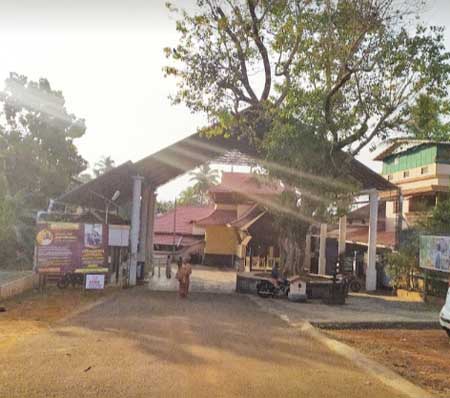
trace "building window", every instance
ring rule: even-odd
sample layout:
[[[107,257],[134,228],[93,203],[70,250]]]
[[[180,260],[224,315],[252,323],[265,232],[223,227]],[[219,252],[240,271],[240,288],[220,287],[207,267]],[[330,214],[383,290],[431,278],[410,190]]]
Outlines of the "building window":
[[[429,170],[428,171],[428,166],[424,166],[426,167],[422,167],[421,170],[421,174],[424,175],[422,174],[427,174]]]
[[[408,170],[406,171],[404,171],[403,174],[403,178],[407,178],[411,175],[410,174]]]
[[[387,177],[388,181],[394,180],[393,179],[393,175],[391,174],[390,173]]]

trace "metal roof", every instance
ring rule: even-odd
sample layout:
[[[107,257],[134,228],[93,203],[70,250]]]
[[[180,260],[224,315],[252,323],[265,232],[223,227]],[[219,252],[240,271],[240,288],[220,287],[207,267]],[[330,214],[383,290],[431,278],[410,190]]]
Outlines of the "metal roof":
[[[393,154],[399,153],[417,146],[427,144],[450,145],[450,142],[446,141],[439,141],[427,140],[404,138],[399,139],[395,139],[387,141],[388,145],[386,148],[373,159],[374,160],[380,161]]]
[[[64,203],[73,204],[94,208],[103,209],[115,192],[119,189],[120,195],[116,203],[122,205],[131,201],[132,193],[132,176],[140,175],[145,178],[145,183],[156,188],[193,169],[207,162],[222,158],[228,153],[238,151],[253,159],[258,163],[255,150],[243,139],[232,137],[214,136],[208,137],[198,132],[163,149],[134,163],[129,161],[89,182],[78,187],[60,196],[57,200]],[[342,152],[343,158],[348,162],[350,175],[358,181],[364,190],[375,189],[382,191],[392,191],[397,189],[395,185],[354,158]]]

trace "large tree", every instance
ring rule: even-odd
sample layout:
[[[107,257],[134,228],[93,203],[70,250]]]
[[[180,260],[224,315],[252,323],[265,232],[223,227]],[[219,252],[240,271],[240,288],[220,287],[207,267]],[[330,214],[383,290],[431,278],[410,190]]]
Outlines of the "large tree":
[[[420,1],[374,0],[198,0],[195,12],[180,10],[169,4],[170,9],[179,14],[176,27],[181,36],[176,48],[166,49],[167,56],[173,61],[166,69],[166,74],[178,77],[178,90],[173,98],[175,103],[183,102],[193,111],[206,113],[213,126],[208,133],[244,136],[257,150],[264,161],[265,169],[301,190],[301,199],[295,189],[275,207],[280,215],[285,214],[283,231],[289,241],[301,241],[312,220],[345,210],[349,193],[358,187],[349,188],[346,165],[349,158],[342,151],[354,156],[367,146],[381,139],[423,131],[428,119],[434,127],[437,111],[448,111],[447,90],[450,84],[449,54],[445,51],[441,27],[414,26]],[[433,130],[426,135],[433,138]]]
[[[2,236],[9,236],[10,241],[9,248],[13,248],[19,253],[26,253],[30,259],[32,252],[34,217],[38,209],[46,208],[50,198],[55,198],[65,191],[74,176],[78,175],[86,166],[86,162],[78,153],[74,141],[85,133],[85,122],[67,111],[62,93],[52,88],[46,78],[35,82],[22,75],[11,73],[5,82],[4,90],[0,92],[0,189],[1,193],[0,204],[0,217],[4,222]],[[4,248],[0,248],[0,256],[2,261],[14,263],[15,259],[5,255]]]

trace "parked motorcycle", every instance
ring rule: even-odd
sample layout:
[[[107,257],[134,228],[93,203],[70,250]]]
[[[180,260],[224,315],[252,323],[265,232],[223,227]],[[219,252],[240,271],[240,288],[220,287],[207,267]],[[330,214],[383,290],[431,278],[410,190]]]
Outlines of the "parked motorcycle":
[[[357,277],[352,275],[352,276],[347,277],[348,288],[353,292],[357,293],[358,291],[359,293],[362,287],[361,283]]]
[[[288,296],[290,289],[290,284],[288,280],[280,279],[275,283],[269,280],[262,280],[257,283],[256,287],[258,295],[263,298],[268,298]]]
[[[57,282],[57,284],[58,288],[63,289],[67,288],[70,284],[72,287],[81,286],[83,285],[83,275],[81,274],[71,273],[67,273],[63,275],[62,275],[60,279]]]

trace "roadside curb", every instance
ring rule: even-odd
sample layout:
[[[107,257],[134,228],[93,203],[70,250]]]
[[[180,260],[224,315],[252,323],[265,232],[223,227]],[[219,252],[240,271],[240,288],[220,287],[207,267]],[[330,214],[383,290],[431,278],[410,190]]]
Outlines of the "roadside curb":
[[[282,314],[271,308],[265,307],[257,297],[247,295],[247,297],[261,309],[266,312],[276,316],[280,319],[285,322],[291,327],[295,328],[324,345],[333,352],[351,361],[356,366],[386,385],[410,398],[433,398],[434,396],[396,373],[390,369],[369,358],[354,348],[348,345],[333,339],[323,334],[319,329],[315,327],[308,321],[304,321],[297,323],[292,322],[286,314]]]
[[[402,321],[364,322],[312,322],[308,322],[313,326],[319,329],[337,330],[350,329],[395,329],[418,330],[423,330],[425,329],[430,330],[441,329],[439,322],[431,321]]]

